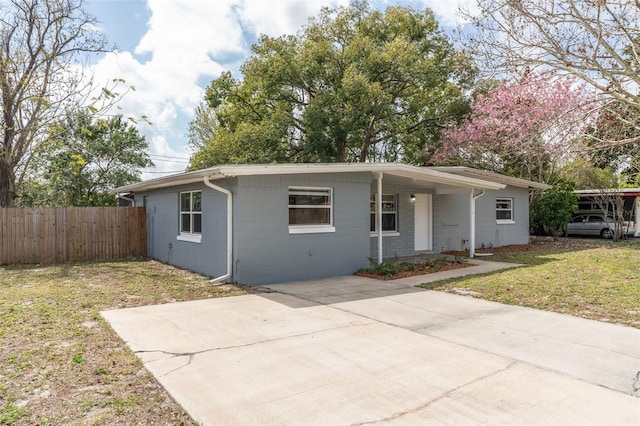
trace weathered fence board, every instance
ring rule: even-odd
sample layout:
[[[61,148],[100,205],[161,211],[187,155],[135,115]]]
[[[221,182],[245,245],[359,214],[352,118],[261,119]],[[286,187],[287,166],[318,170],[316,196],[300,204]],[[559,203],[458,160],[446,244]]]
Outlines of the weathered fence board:
[[[147,256],[146,225],[146,211],[144,207],[88,207],[86,208],[0,208],[0,265],[11,264],[53,263],[78,260],[93,260]]]

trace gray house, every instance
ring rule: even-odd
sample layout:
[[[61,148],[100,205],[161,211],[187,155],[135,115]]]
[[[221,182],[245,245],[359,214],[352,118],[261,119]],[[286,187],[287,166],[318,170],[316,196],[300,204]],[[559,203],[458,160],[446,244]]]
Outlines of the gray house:
[[[136,206],[146,206],[148,219],[148,254],[156,259],[213,277],[213,281],[231,281],[246,284],[262,284],[351,274],[361,267],[369,267],[369,260],[463,249],[469,249],[471,257],[477,247],[529,243],[529,190],[546,189],[546,185],[464,167],[429,168],[392,163],[339,163],[335,164],[285,164],[221,166],[163,177],[117,188],[118,195],[134,199]]]

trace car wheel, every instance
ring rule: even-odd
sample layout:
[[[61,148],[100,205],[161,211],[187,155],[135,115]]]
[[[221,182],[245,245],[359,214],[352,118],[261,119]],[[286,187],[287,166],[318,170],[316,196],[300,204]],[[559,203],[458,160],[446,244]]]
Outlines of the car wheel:
[[[610,228],[605,228],[601,231],[600,236],[601,234],[602,238],[609,239],[613,238],[613,233]]]

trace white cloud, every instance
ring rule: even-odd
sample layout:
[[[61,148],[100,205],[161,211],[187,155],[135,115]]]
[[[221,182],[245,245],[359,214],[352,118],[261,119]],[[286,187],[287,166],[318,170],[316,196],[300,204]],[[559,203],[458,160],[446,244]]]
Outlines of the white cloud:
[[[336,0],[327,2],[308,2],[297,0],[272,1],[254,0],[217,0],[213,2],[169,0],[147,0],[147,6],[151,13],[146,32],[132,52],[109,53],[94,66],[96,82],[109,81],[113,78],[122,78],[137,90],[128,93],[119,103],[120,111],[126,116],[138,117],[147,116],[152,126],[140,121],[138,130],[146,136],[152,156],[187,157],[186,142],[187,125],[191,118],[195,107],[203,100],[204,90],[201,83],[207,83],[234,64],[241,63],[249,53],[250,40],[263,33],[275,36],[285,33],[294,33],[307,21],[308,17],[317,13],[323,4],[334,4]],[[157,162],[156,172],[163,170],[179,170],[186,165]]]
[[[253,0],[244,0],[239,2],[237,10],[242,23],[256,34],[265,34],[271,36],[279,36],[285,34],[296,34],[308,21],[309,17],[317,15],[323,6],[327,6],[334,7],[340,5],[348,5],[349,0],[327,1],[315,1],[287,0],[275,1]]]
[[[465,23],[458,13],[458,11],[461,5],[469,5],[476,2],[468,0],[457,0],[459,1],[451,0],[422,0],[424,7],[429,7],[434,13],[438,19],[441,25],[453,27],[459,24]]]
[[[147,0],[147,6],[151,14],[147,24],[147,31],[139,41],[133,52],[108,53],[94,67],[96,82],[109,81],[113,78],[122,78],[137,89],[127,94],[118,105],[125,116],[139,117],[145,115],[154,125],[139,122],[138,128],[147,138],[152,156],[188,157],[189,153],[186,149],[186,131],[195,107],[203,100],[204,89],[201,85],[207,84],[224,70],[236,68],[249,54],[250,43],[260,34],[275,36],[295,33],[308,22],[308,17],[317,15],[322,6],[348,5],[350,0],[324,0],[316,1],[292,0],[219,0],[213,1]],[[448,0],[419,0],[410,2],[413,7],[431,7],[447,25],[455,21],[455,9]],[[185,165],[157,162],[156,171],[183,169]],[[373,7],[383,8],[395,2],[372,2]]]

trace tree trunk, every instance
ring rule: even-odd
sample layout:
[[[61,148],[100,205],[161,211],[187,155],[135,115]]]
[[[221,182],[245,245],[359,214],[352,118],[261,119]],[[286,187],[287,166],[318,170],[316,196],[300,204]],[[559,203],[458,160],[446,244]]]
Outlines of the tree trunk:
[[[362,145],[361,151],[359,157],[359,162],[365,162],[367,158],[369,150],[372,144],[374,130],[373,127],[377,118],[375,116],[371,118],[369,124],[367,127]]]
[[[0,159],[0,207],[12,207],[15,196],[15,176],[11,168],[4,159]]]
[[[336,162],[340,163],[345,162],[346,141],[342,140],[338,140],[337,142],[336,151]]]

